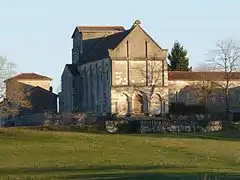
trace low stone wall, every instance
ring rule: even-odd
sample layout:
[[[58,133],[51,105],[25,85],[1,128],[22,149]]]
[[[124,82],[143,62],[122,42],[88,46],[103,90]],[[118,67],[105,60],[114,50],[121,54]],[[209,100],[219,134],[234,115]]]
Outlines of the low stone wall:
[[[140,130],[138,130],[142,133],[157,132],[163,132],[161,133],[170,132],[205,132],[218,131],[222,129],[222,123],[218,121],[210,122],[205,125],[201,124],[203,123],[198,122],[192,123],[194,122],[182,122],[178,123],[169,121],[158,121],[154,120],[146,121],[143,120],[139,122],[140,124]]]
[[[182,121],[177,123],[177,122],[166,120],[136,120],[132,121],[106,121],[106,131],[110,133],[115,133],[119,132],[119,127],[121,127],[121,124],[128,123],[130,127],[131,128],[127,127],[133,131],[130,132],[145,133],[164,133],[168,132],[172,133],[189,132],[207,132],[218,131],[222,129],[222,123],[219,121],[199,122],[190,122]]]
[[[88,125],[93,124],[97,121],[97,117],[93,114],[79,113],[65,113],[60,114],[46,113],[45,116],[44,124],[55,125]]]

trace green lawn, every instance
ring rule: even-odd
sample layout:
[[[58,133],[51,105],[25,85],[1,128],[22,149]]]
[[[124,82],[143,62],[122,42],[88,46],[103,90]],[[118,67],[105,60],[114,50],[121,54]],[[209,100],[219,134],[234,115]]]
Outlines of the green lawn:
[[[204,176],[211,176],[213,180],[224,179],[234,180],[235,179],[240,179],[240,137],[232,132],[231,137],[227,138],[228,134],[223,138],[223,134],[215,133],[204,135],[200,134],[170,135],[128,135],[88,134],[72,132],[58,132],[42,131],[22,129],[0,129],[0,179],[61,179],[65,180],[70,179],[162,179],[166,180],[175,179],[189,180],[187,179],[200,180],[210,180]]]

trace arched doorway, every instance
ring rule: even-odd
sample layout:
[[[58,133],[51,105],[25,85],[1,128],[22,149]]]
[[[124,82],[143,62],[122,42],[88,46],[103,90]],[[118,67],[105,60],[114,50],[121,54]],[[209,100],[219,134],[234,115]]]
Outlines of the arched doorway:
[[[144,113],[144,105],[143,96],[141,94],[137,93],[134,95],[133,104],[133,113],[137,114]]]
[[[118,98],[117,103],[118,101],[117,105],[118,113],[120,115],[127,115],[125,114],[129,113],[129,97],[126,93],[122,93]]]

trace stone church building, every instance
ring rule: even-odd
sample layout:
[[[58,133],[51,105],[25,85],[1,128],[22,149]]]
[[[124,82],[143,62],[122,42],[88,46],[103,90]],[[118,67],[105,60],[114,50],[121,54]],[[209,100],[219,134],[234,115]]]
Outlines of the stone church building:
[[[163,114],[168,113],[168,80],[167,49],[164,49],[154,41],[154,39],[142,28],[139,20],[137,19],[129,29],[119,26],[77,26],[74,31],[72,37],[73,41],[72,56],[72,60],[71,64],[66,64],[61,77],[61,87],[62,91],[59,95],[60,99],[60,112],[89,112],[98,114],[109,113],[116,113],[123,115],[130,113],[133,114]]]

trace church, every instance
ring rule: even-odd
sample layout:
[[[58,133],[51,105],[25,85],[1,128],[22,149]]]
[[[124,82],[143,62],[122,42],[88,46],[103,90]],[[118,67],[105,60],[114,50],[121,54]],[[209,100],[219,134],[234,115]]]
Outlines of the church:
[[[160,46],[141,26],[141,22],[137,19],[128,30],[121,26],[77,26],[74,31],[72,37],[73,42],[72,55],[72,60],[71,64],[66,64],[61,77],[61,87],[62,91],[59,94],[60,108],[60,112],[85,112],[98,114],[111,113],[116,113],[120,115],[135,114],[141,115],[152,114],[164,114],[168,113],[168,69],[167,58],[168,50]]]
[[[61,91],[59,94],[59,110],[64,113],[79,112],[93,113],[100,115],[108,113],[116,113],[120,115],[160,115],[164,115],[169,113],[169,106],[173,103],[183,103],[187,105],[203,105],[211,112],[224,112],[225,103],[222,94],[212,89],[208,93],[200,91],[205,88],[207,82],[208,89],[212,85],[217,84],[221,86],[226,83],[225,72],[171,71],[168,72],[168,67],[167,60],[168,50],[160,46],[141,26],[141,22],[137,19],[128,30],[121,26],[77,26],[74,31],[72,37],[73,44],[72,51],[72,60],[71,64],[66,64],[61,77]],[[229,96],[229,106],[232,113],[240,113],[240,72],[234,72],[231,80],[231,84]]]

